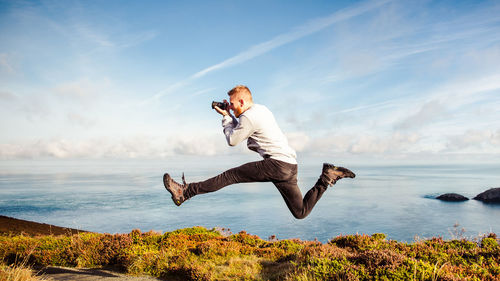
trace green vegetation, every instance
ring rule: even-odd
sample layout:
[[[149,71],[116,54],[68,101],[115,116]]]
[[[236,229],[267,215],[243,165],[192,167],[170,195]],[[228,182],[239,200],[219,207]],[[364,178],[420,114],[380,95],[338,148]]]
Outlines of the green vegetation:
[[[0,259],[2,269],[16,267],[16,261],[23,260],[29,265],[46,266],[85,267],[89,268],[102,267],[114,267],[133,275],[146,274],[171,280],[500,280],[500,248],[497,237],[493,234],[471,241],[466,239],[446,241],[440,238],[408,243],[387,240],[385,234],[339,236],[326,243],[309,241],[291,240],[267,241],[246,232],[225,236],[214,229],[210,230],[200,227],[192,227],[162,234],[135,230],[128,234],[114,234],[82,233],[71,236],[19,236],[6,235],[0,236]]]

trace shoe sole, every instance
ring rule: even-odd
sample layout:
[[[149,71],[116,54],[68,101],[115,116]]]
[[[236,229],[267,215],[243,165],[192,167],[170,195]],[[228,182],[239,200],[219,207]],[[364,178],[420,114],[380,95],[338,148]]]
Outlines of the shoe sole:
[[[170,185],[168,183],[171,179],[170,175],[167,172],[165,175],[164,173],[163,179],[164,185],[166,189],[171,195],[171,197],[175,205],[179,206],[181,205],[180,201],[179,203],[177,202],[173,192],[170,188]]]
[[[168,192],[169,191],[171,193],[173,192],[169,189],[169,185],[168,183],[171,178],[167,172],[165,175],[164,173],[163,180],[164,186]]]
[[[342,172],[345,175],[342,177],[347,178],[355,178],[355,173],[348,169],[343,167],[336,166],[332,164],[326,163],[324,163],[324,167],[325,166],[328,168],[333,168],[334,170]]]

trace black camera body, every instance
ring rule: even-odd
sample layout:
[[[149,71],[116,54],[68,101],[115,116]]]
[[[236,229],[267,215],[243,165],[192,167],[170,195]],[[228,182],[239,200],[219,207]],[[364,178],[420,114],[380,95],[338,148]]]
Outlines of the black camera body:
[[[229,106],[229,104],[228,103],[220,102],[213,101],[212,104],[212,109],[215,109],[215,105],[216,106],[223,110],[228,110]]]

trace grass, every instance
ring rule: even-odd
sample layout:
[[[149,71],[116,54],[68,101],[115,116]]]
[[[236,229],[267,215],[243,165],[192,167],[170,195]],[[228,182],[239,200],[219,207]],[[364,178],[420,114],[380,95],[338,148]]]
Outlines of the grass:
[[[12,266],[0,265],[0,281],[37,281],[46,280],[41,277],[35,275],[32,269],[29,268],[25,266],[20,265],[16,266]]]
[[[492,234],[472,240],[463,238],[451,240],[436,238],[409,243],[387,240],[385,234],[337,236],[327,243],[296,240],[265,240],[245,232],[224,236],[218,230],[194,227],[163,233],[133,231],[127,234],[114,234],[82,233],[70,236],[46,236],[0,235],[0,257],[2,278],[6,272],[13,270],[30,270],[25,266],[58,266],[95,268],[112,266],[132,275],[146,274],[171,280],[433,280],[500,280],[500,247],[496,235]],[[0,279],[5,280],[31,280],[25,279]],[[16,262],[23,259],[24,264]]]
[[[27,266],[27,258],[24,258],[22,262],[16,262],[11,265],[6,265],[0,262],[0,281],[41,281],[46,279],[36,275],[31,268]]]

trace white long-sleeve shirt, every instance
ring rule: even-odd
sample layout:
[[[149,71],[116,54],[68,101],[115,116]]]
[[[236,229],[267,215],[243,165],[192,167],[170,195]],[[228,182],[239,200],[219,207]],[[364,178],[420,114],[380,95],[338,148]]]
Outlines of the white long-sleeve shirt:
[[[258,152],[262,157],[267,158],[269,157],[278,160],[293,164],[297,164],[296,157],[296,152],[289,146],[287,138],[282,132],[277,123],[271,111],[265,106],[257,104],[253,104],[252,106],[239,116],[238,120],[232,116],[227,115],[223,117],[222,124],[224,133],[226,137],[227,141],[230,146],[235,146],[247,138],[247,147],[251,150]]]

